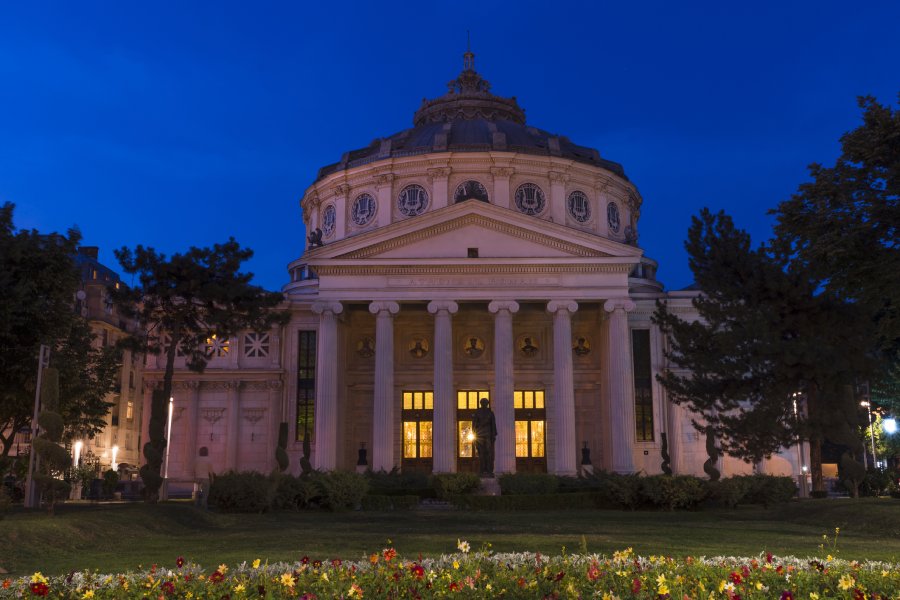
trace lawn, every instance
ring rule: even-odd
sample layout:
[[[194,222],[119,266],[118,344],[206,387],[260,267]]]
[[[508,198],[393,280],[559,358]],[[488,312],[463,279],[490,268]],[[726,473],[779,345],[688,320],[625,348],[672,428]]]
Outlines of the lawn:
[[[12,511],[0,524],[0,567],[15,576],[39,570],[50,575],[88,568],[110,573],[154,564],[171,567],[178,555],[208,566],[254,559],[295,561],[301,557],[357,559],[386,546],[389,540],[404,556],[434,556],[455,551],[457,539],[468,540],[474,549],[490,542],[493,551],[538,551],[545,554],[588,551],[606,553],[632,546],[638,554],[693,555],[756,555],[765,550],[780,555],[807,556],[833,554],[849,559],[874,559],[900,562],[900,501],[889,499],[796,501],[770,510],[757,507],[696,512],[553,511],[531,512],[473,512],[421,509],[410,512],[276,512],[259,515],[237,515],[198,510],[186,503],[173,502],[152,506],[139,503],[62,505],[53,518],[41,512]],[[828,535],[827,547],[822,551],[823,535]],[[833,548],[835,527],[841,531]]]

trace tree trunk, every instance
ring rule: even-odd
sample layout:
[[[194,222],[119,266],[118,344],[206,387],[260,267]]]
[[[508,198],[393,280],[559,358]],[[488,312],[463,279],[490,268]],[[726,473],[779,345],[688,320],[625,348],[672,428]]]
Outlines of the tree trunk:
[[[807,391],[806,403],[808,420],[811,426],[809,438],[810,450],[810,467],[813,492],[825,493],[825,487],[822,469],[822,451],[823,437],[821,433],[821,411],[819,391],[813,383]]]

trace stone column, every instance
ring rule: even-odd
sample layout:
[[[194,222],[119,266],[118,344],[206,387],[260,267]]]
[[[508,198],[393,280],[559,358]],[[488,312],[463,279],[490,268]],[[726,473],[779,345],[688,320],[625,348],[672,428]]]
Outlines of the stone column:
[[[560,172],[552,171],[548,173],[551,182],[550,189],[550,215],[553,222],[564,225],[566,222],[566,214],[567,210],[566,206],[565,187],[568,180],[569,176]]]
[[[320,324],[318,332],[315,415],[315,442],[314,469],[329,471],[336,469],[337,429],[337,345],[337,315],[344,311],[341,302],[314,302],[312,311],[320,315]]]
[[[434,315],[435,331],[433,344],[434,364],[434,406],[433,439],[433,473],[451,473],[456,471],[455,437],[456,421],[456,406],[453,384],[452,315],[458,311],[458,303],[451,301],[433,301],[428,304],[428,311]]]
[[[510,192],[510,179],[514,172],[514,169],[510,167],[492,167],[491,172],[493,179],[493,204],[507,208],[512,208],[513,202]]]
[[[631,353],[631,344],[627,313],[634,309],[635,303],[627,298],[609,299],[604,305],[605,311],[609,312],[607,372],[610,403],[610,421],[609,428],[612,445],[612,470],[618,473],[634,473],[633,450],[635,431],[633,380],[633,367]]]
[[[547,311],[554,315],[553,339],[554,361],[554,390],[552,410],[554,431],[553,456],[550,463],[553,474],[568,476],[577,476],[576,452],[578,448],[575,430],[575,417],[572,348],[571,315],[578,309],[577,302],[570,300],[553,300],[548,303]]]
[[[494,411],[498,430],[495,451],[495,472],[500,473],[514,473],[516,469],[515,452],[515,417],[513,400],[514,394],[513,341],[513,314],[519,310],[519,304],[514,301],[493,301],[487,306],[490,312],[495,314],[494,325],[494,354],[495,386],[492,407]]]
[[[186,427],[186,433],[184,443],[184,466],[185,472],[188,478],[193,478],[195,473],[195,463],[198,452],[197,443],[199,416],[199,381],[189,381],[184,383],[189,391],[189,399],[186,414],[187,418]]]
[[[225,470],[238,470],[237,458],[240,441],[239,389],[240,382],[236,381],[230,381],[225,383],[227,391],[227,409],[226,414],[227,420],[226,431],[227,433],[225,449]]]
[[[375,380],[374,385],[372,454],[371,463],[373,471],[385,470],[389,472],[396,464],[394,456],[394,428],[395,424],[394,413],[394,346],[393,315],[399,311],[398,303],[391,301],[380,301],[369,304],[369,311],[376,316]]]
[[[451,172],[451,168],[447,167],[440,167],[426,170],[432,183],[432,204],[434,210],[448,206],[448,182]]]
[[[348,199],[350,188],[348,184],[336,186],[333,200],[336,210],[335,234],[333,239],[338,240],[345,238],[351,208]],[[327,203],[322,202],[323,210]],[[311,227],[314,230],[316,226]]]
[[[377,198],[378,204],[376,218],[378,227],[383,227],[392,223],[392,213],[394,204],[394,200],[392,192],[393,188],[392,183],[394,179],[394,175],[389,173],[377,176],[376,180]]]

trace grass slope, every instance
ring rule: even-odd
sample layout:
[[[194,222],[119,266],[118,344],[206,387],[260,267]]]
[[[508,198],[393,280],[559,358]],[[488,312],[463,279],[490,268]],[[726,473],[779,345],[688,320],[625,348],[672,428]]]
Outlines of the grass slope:
[[[295,561],[301,557],[358,559],[387,545],[389,539],[403,556],[436,555],[455,551],[457,538],[466,540],[476,549],[489,542],[494,551],[539,551],[543,553],[578,552],[585,543],[589,552],[609,553],[632,545],[639,554],[694,555],[755,555],[765,550],[782,555],[810,556],[831,553],[835,527],[841,528],[836,547],[842,558],[900,561],[900,501],[888,499],[814,500],[795,502],[769,510],[755,507],[697,512],[557,511],[549,512],[467,512],[452,510],[420,510],[409,512],[288,513],[281,512],[258,515],[230,515],[200,511],[185,503],[93,505],[62,505],[54,518],[38,512],[15,511],[0,523],[0,567],[12,574],[26,574],[39,570],[50,575],[88,568],[110,573],[155,564],[171,566],[179,555],[208,567],[254,559]],[[825,552],[820,551],[824,533],[830,537]]]

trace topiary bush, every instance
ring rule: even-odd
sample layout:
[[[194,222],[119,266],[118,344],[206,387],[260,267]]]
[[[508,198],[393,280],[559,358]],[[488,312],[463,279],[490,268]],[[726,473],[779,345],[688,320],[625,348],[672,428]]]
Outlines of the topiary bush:
[[[291,475],[277,472],[272,475],[272,486],[274,490],[272,498],[272,508],[280,510],[297,510],[310,508],[315,499],[321,497],[322,493],[316,483],[309,478],[295,477]]]
[[[604,496],[609,504],[634,511],[643,504],[643,498],[641,492],[641,477],[637,474],[622,474],[602,472],[594,476],[599,482],[598,490]]]
[[[516,473],[514,474],[504,474],[499,477],[499,482],[501,489],[502,495],[543,494],[552,494],[558,491],[560,484],[559,478],[553,475],[542,473]]]
[[[671,511],[677,509],[695,509],[708,496],[708,490],[704,482],[697,477],[686,475],[675,476],[663,475],[656,475],[640,478],[640,497],[646,503],[659,508]]]
[[[710,498],[728,508],[735,508],[741,503],[746,501],[747,496],[753,486],[751,478],[747,476],[735,476],[727,478],[721,479],[715,482],[710,482]]]
[[[208,503],[224,512],[249,513],[262,513],[269,509],[272,502],[273,492],[269,479],[265,476],[256,472],[240,472],[230,471],[214,477],[210,489]]]
[[[480,479],[478,475],[474,473],[445,473],[443,474],[437,474],[432,476],[432,485],[438,498],[444,500],[449,500],[452,496],[465,494],[469,494],[476,490],[480,483]]]
[[[322,503],[325,508],[335,511],[360,508],[362,500],[368,492],[369,484],[364,476],[353,472],[345,471],[332,471],[324,473],[317,473],[312,479],[321,491]]]
[[[750,487],[744,501],[751,504],[760,504],[767,508],[775,504],[788,502],[797,495],[797,485],[791,477],[756,474],[746,476],[750,482]]]

